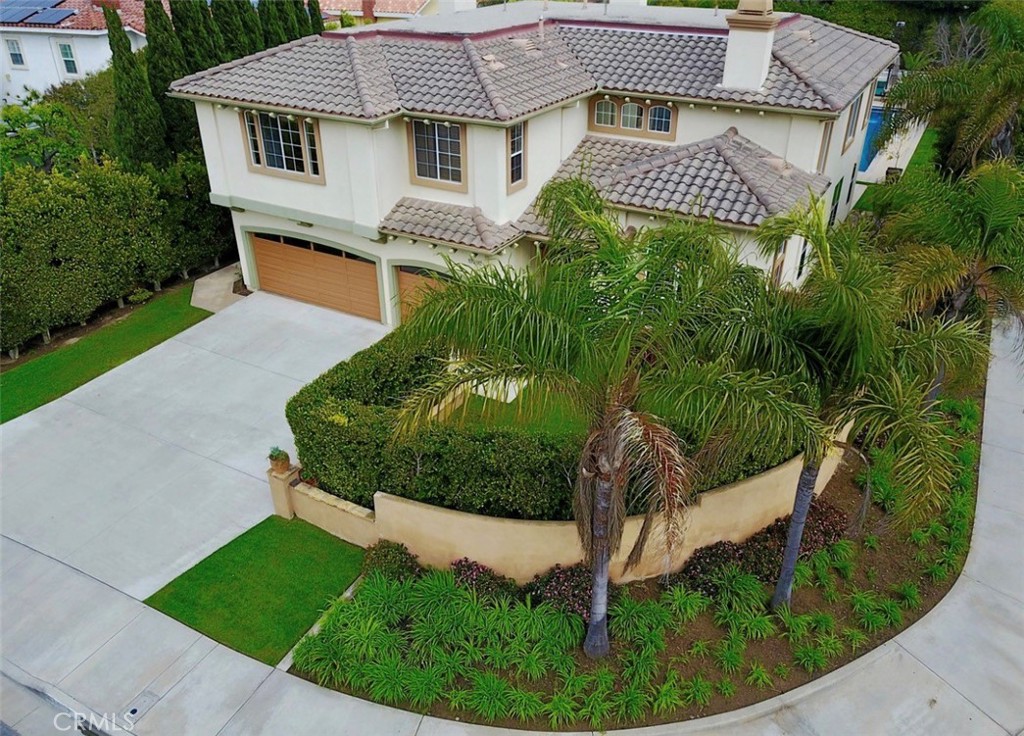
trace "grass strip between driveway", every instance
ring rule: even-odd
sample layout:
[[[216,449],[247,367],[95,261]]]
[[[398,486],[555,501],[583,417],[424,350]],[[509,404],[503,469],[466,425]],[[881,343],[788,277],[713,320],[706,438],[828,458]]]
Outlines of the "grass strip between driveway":
[[[220,549],[152,595],[146,603],[223,644],[270,665],[276,665],[312,626],[330,600],[342,594],[358,575],[362,566],[363,551],[304,521],[271,516]]]
[[[208,317],[212,313],[191,306],[192,285],[159,295],[118,321],[104,326],[74,342],[0,373],[0,422],[5,422],[50,402],[149,349]]]

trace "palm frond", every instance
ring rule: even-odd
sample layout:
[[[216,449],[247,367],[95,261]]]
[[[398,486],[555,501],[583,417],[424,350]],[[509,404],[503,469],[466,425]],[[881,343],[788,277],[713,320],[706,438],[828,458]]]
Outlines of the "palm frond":
[[[945,373],[945,380],[962,385],[977,385],[983,377],[988,365],[989,353],[986,334],[980,323],[963,321],[949,322],[939,318],[924,319],[915,317],[898,331],[896,349],[897,369],[902,375],[915,377],[922,380],[934,380],[940,372]]]
[[[949,492],[954,475],[955,461],[942,416],[932,411],[933,403],[927,399],[931,386],[930,381],[903,377],[895,370],[869,385],[855,407],[855,432],[863,434],[865,447],[883,443],[894,450],[893,478],[895,485],[904,489],[897,507],[896,518],[902,525],[909,526],[940,510]]]

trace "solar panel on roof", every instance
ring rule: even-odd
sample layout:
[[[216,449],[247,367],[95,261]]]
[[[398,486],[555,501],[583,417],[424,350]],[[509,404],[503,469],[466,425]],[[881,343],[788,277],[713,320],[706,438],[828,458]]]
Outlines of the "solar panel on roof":
[[[61,0],[0,0],[0,9],[7,8],[31,8],[38,11],[54,7],[63,1]]]
[[[27,19],[24,23],[39,25],[54,25],[73,15],[75,11],[66,9],[56,8],[44,10]]]
[[[38,9],[34,8],[4,7],[0,9],[0,23],[19,23],[30,16],[36,13]]]

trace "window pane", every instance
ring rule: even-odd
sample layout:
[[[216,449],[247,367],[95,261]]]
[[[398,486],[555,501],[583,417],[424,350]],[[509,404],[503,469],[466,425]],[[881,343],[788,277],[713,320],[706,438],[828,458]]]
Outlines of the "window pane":
[[[855,136],[860,115],[861,101],[859,97],[851,107],[847,124],[845,140],[848,142]]]
[[[258,166],[262,164],[259,150],[258,131],[254,113],[246,112],[244,116],[248,136],[249,148],[252,163]]]
[[[665,106],[656,106],[651,108],[649,120],[649,128],[652,132],[667,133],[671,132],[671,123],[672,113],[671,109]]]
[[[598,102],[595,108],[595,124],[600,126],[613,127],[617,126],[617,104],[609,100],[603,100]]]
[[[74,58],[73,50],[71,45],[66,43],[61,43],[57,45],[67,74],[77,74],[77,64]]]
[[[429,124],[423,121],[413,121],[416,172],[419,177],[460,183],[462,179],[461,162],[461,128],[456,125]]]
[[[320,173],[318,151],[316,145],[316,140],[314,124],[311,120],[305,120],[304,124],[309,162],[310,172],[313,176],[319,176]]]
[[[284,161],[283,150],[280,132],[275,119],[266,113],[259,113],[260,128],[266,165],[271,168],[284,169]]]
[[[284,116],[278,115],[276,119],[280,131],[283,160],[285,170],[298,173],[304,173],[305,167],[302,146],[302,140],[297,121],[291,120]]]
[[[17,66],[24,66],[24,58],[21,47],[20,42],[12,39],[13,40],[7,40],[7,45],[12,65]]]
[[[622,127],[630,129],[639,130],[643,130],[643,108],[639,105],[635,103],[626,103],[622,109]]]
[[[524,157],[524,126],[521,122],[509,128],[510,173],[510,183],[517,183],[522,181],[524,173],[523,161]]]

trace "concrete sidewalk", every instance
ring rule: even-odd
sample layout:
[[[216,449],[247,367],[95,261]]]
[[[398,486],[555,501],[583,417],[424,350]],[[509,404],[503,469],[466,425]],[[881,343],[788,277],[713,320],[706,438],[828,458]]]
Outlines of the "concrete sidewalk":
[[[40,729],[56,707],[122,716],[135,707],[135,734],[311,735],[495,736],[500,730],[422,716],[377,705],[318,687],[242,656],[173,621],[110,586],[28,546],[4,538],[1,549],[3,594],[3,690],[0,710],[6,723],[28,733],[56,733]],[[627,732],[636,736],[691,734],[796,734],[870,736],[896,734],[1021,736],[1024,725],[1024,503],[1019,481],[1024,474],[1024,383],[1007,335],[997,332],[993,341],[995,356],[989,375],[977,516],[967,567],[947,597],[919,622],[878,649],[816,682],[754,706],[714,717]]]

